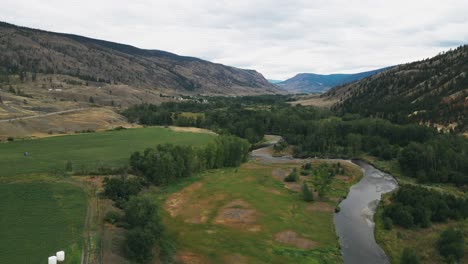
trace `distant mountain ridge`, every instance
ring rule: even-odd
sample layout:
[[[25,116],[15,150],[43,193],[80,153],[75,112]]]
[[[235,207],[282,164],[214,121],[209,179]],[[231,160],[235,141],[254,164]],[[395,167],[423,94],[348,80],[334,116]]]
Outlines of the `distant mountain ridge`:
[[[117,84],[125,84],[133,87],[156,88],[185,94],[252,94],[281,93],[280,89],[267,81],[262,75],[254,70],[247,70],[210,62],[197,58],[177,55],[172,53],[159,50],[146,50],[127,45],[70,34],[58,33],[16,26],[8,23],[0,22],[0,72],[15,74],[22,72],[34,72],[48,74],[59,74],[77,77],[86,80]]]
[[[275,84],[281,87],[290,92],[307,93],[321,93],[327,91],[332,88],[341,85],[365,78],[380,72],[389,68],[385,68],[369,71],[352,74],[328,74],[328,75],[309,73],[300,73],[293,77],[282,82]]]
[[[468,44],[440,54],[432,58],[396,66],[374,75],[368,78],[334,88],[321,96],[325,100],[336,101],[334,108],[344,113],[358,113],[364,116],[374,116],[386,118],[396,122],[415,121],[421,123],[441,126],[463,132],[468,131]]]

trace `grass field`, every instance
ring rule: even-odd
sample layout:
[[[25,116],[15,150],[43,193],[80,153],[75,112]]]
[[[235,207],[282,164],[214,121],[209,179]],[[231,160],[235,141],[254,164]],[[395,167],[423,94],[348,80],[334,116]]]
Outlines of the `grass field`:
[[[333,213],[338,197],[346,194],[349,188],[359,177],[362,173],[358,167],[351,172],[356,176],[354,180],[344,183],[336,183],[342,179],[335,179],[330,194],[326,199],[309,203],[302,201],[301,194],[284,187],[284,182],[274,176],[279,171],[288,171],[300,164],[274,164],[268,165],[249,162],[236,169],[217,170],[208,172],[195,179],[164,190],[164,195],[154,195],[163,200],[165,225],[171,237],[175,237],[178,250],[177,259],[184,263],[342,263],[338,242],[333,223]]]
[[[79,263],[81,255],[82,241],[82,235],[86,210],[86,198],[82,188],[67,183],[44,182],[18,182],[0,184],[0,232],[1,236],[0,243],[0,263],[46,263],[48,256],[54,255],[57,250],[66,250],[66,263]]]
[[[85,167],[87,169],[93,169],[103,166],[107,167],[114,166],[121,166],[127,164],[131,153],[135,151],[140,151],[150,147],[154,147],[158,144],[167,143],[193,145],[203,145],[210,141],[214,136],[209,134],[176,132],[169,129],[157,127],[150,127],[146,128],[129,129],[117,131],[108,131],[104,132],[53,137],[33,140],[18,141],[8,143],[0,144],[0,178],[5,177],[28,174],[50,173],[56,170],[64,170],[67,161],[72,161],[75,170]],[[29,152],[31,156],[25,157],[23,152]]]

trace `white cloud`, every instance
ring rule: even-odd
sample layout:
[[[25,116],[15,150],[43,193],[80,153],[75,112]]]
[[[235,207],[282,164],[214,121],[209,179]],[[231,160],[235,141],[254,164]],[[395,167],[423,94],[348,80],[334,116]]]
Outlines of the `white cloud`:
[[[70,0],[66,1],[60,0],[7,0],[0,10],[0,20],[20,25],[54,31],[72,33],[129,44],[143,48],[164,50],[183,55],[200,57],[211,61],[239,67],[255,69],[272,79],[284,79],[301,72],[330,73],[368,70],[430,57],[444,50],[468,43],[468,1],[443,1],[363,0],[359,1],[339,0],[285,0],[281,1],[249,0],[188,1],[182,0],[163,1],[141,0],[128,1],[118,0]]]

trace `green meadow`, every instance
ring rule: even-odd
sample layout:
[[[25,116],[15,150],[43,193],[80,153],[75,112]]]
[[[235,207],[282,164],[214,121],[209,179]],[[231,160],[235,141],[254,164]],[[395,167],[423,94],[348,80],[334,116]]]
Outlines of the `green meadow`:
[[[212,134],[177,132],[171,130],[167,128],[155,127],[150,127],[146,128],[128,129],[122,130],[52,137],[40,139],[28,140],[0,144],[0,177],[9,177],[19,175],[30,174],[51,173],[58,170],[64,170],[67,162],[71,160],[74,170],[87,169],[95,169],[101,167],[112,167],[121,166],[127,164],[131,153],[135,151],[141,151],[149,147],[154,147],[159,144],[166,143],[189,145],[201,145],[205,144],[214,138]],[[29,152],[31,156],[24,156],[24,152]]]
[[[82,241],[82,235],[85,222],[86,204],[86,196],[82,189],[69,183],[49,182],[16,182],[0,184],[0,232],[1,236],[0,243],[0,263],[28,263],[32,264],[46,263],[47,257],[60,250],[65,250],[67,263],[79,263],[81,255]]]

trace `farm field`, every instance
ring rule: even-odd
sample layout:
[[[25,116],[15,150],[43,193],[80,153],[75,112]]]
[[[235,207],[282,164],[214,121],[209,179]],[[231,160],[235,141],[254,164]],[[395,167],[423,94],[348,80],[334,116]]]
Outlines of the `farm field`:
[[[0,263],[23,263],[38,264],[47,262],[47,257],[60,250],[66,250],[66,263],[79,263],[81,257],[82,239],[82,234],[85,222],[86,206],[86,196],[82,189],[69,183],[59,182],[37,181],[33,182],[16,182],[0,184],[0,232],[1,236],[0,243]]]
[[[155,194],[155,200],[159,197],[164,208],[164,222],[170,236],[175,238],[178,251],[175,258],[182,263],[342,263],[337,237],[334,229],[333,218],[334,209],[340,198],[348,192],[350,186],[360,179],[362,173],[360,169],[351,164],[343,164],[346,168],[346,174],[334,179],[328,195],[313,202],[305,202],[297,190],[301,185],[297,183],[286,183],[281,179],[294,169],[302,164],[262,164],[251,161],[236,169],[223,169],[206,172],[197,178],[163,190],[164,195]],[[301,176],[301,181],[306,181],[313,187],[312,176]],[[312,165],[316,166],[325,161],[314,161]]]
[[[149,147],[155,147],[157,144],[166,143],[190,145],[201,145],[205,144],[215,137],[211,134],[203,133],[189,133],[177,132],[167,128],[155,127],[149,127],[145,128],[127,129],[116,131],[110,131],[43,138],[42,139],[18,141],[8,143],[0,144],[0,178],[28,174],[51,173],[57,171],[63,171],[68,160],[72,162],[74,170],[92,170],[103,166],[108,167],[117,166],[121,166],[126,164],[132,152],[137,151],[141,151]],[[25,157],[23,152],[29,152],[31,156]]]

